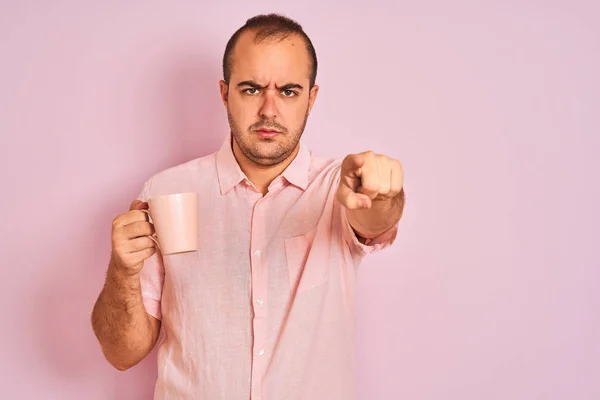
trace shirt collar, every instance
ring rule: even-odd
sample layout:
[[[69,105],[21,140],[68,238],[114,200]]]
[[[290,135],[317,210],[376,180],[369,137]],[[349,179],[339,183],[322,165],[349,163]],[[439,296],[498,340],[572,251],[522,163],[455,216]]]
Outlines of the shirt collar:
[[[281,174],[287,181],[305,191],[308,185],[308,180],[310,165],[310,159],[311,155],[308,149],[300,139],[298,153],[294,159]]]
[[[247,179],[236,160],[232,148],[232,135],[228,134],[223,144],[220,149],[216,154],[216,165],[221,194],[225,194],[239,183]],[[290,183],[304,190],[307,188],[310,163],[310,152],[300,140],[298,153],[294,159],[281,175]]]

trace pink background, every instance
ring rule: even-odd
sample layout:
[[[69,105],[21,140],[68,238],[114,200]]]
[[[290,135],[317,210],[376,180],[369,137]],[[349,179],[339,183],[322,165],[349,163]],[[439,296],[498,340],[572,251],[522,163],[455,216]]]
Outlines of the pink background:
[[[600,399],[600,258],[598,254],[600,181],[600,8],[596,1],[496,1],[346,2],[339,6],[319,0],[301,1],[283,8],[280,1],[195,2],[173,1],[39,2],[17,0],[0,4],[0,138],[2,313],[0,336],[0,397],[4,399],[150,399],[155,376],[154,355],[130,371],[119,373],[104,361],[89,325],[90,311],[103,282],[110,246],[111,218],[126,210],[146,178],[163,168],[216,150],[227,131],[227,121],[219,99],[220,58],[227,39],[250,15],[277,10],[299,20],[313,39],[320,58],[320,94],[304,139],[318,153],[338,156],[370,149],[401,159],[405,167],[408,202],[397,245],[363,263],[358,294],[358,388],[361,399],[512,399]]]

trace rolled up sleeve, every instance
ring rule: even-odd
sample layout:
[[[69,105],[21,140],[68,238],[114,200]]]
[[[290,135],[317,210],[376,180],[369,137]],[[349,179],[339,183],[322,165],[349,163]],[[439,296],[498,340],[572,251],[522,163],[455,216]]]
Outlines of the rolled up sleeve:
[[[161,305],[161,301],[164,277],[164,269],[162,257],[158,251],[153,255],[144,261],[144,265],[140,275],[141,292],[145,308],[147,313],[159,320],[162,320]],[[150,198],[150,187],[151,181],[149,180],[144,185],[138,199],[145,202]]]

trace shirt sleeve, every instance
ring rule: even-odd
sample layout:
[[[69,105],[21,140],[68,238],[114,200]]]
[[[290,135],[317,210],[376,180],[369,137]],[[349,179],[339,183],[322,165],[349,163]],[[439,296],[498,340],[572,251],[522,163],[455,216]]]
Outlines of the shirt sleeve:
[[[342,222],[341,220],[343,235],[353,254],[360,256],[364,256],[371,254],[387,247],[393,244],[397,236],[399,222],[385,232],[374,238],[368,239],[363,244],[359,239],[349,222],[346,213],[346,209],[340,205]]]
[[[164,276],[164,269],[162,257],[158,251],[153,255],[144,261],[144,265],[140,275],[140,282],[143,301],[147,313],[159,320],[162,320],[161,305],[161,301]],[[141,201],[147,201],[149,198],[150,181],[147,181],[144,186],[138,198]]]

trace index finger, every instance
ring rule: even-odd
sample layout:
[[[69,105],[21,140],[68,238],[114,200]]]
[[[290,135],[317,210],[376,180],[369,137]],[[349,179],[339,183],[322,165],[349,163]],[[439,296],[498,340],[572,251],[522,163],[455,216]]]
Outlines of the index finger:
[[[131,210],[117,217],[113,223],[113,225],[121,227],[140,221],[148,221],[147,215],[144,211],[140,210]]]
[[[365,159],[363,155],[357,154],[353,154],[346,156],[342,162],[341,167],[341,175],[346,176],[353,178],[357,178],[361,176],[361,169],[365,163]]]

